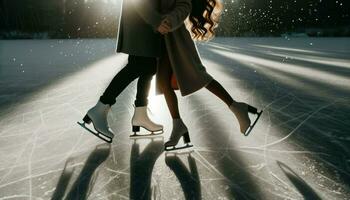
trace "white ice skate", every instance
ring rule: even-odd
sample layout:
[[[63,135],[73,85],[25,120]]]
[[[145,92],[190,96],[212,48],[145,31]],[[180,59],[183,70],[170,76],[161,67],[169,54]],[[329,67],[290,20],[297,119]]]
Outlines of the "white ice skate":
[[[248,136],[256,124],[260,117],[263,111],[258,112],[257,108],[256,108],[245,103],[240,102],[232,104],[229,108],[234,113],[240,125],[240,132],[246,136]],[[256,119],[254,121],[252,125],[248,114],[249,113],[257,115]]]
[[[103,104],[102,102],[98,101],[98,103],[88,111],[84,118],[83,117],[83,122],[78,122],[79,126],[80,125],[91,133],[103,140],[109,143],[111,143],[114,136],[113,131],[109,128],[108,124],[107,119],[108,112],[110,111],[110,106],[108,105]],[[90,124],[92,122],[95,131],[94,131],[86,126],[86,124]]]
[[[148,107],[144,106],[142,107],[135,107],[134,116],[133,114],[132,121],[132,130],[134,134],[129,137],[151,136],[158,135],[163,133],[163,126],[155,123],[148,117],[147,108]],[[138,132],[140,132],[140,127],[144,128],[145,129],[151,133],[147,134],[139,135]]]
[[[192,143],[191,145],[190,143],[190,139],[187,127],[186,126],[181,119],[174,119],[173,122],[173,128],[169,141],[168,140],[165,144],[165,151],[170,151],[188,148],[193,147]],[[181,137],[183,137],[184,143],[186,145],[178,147],[176,146],[178,143]]]

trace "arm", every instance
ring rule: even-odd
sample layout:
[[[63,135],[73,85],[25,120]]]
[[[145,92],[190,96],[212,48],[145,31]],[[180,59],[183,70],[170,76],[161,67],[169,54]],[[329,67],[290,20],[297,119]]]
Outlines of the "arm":
[[[154,30],[156,30],[161,23],[162,19],[165,18],[160,15],[161,14],[149,5],[152,3],[157,3],[157,1],[153,0],[145,1],[147,0],[123,0],[126,1],[131,1],[133,7],[136,11],[147,24],[151,25]]]
[[[171,26],[170,32],[171,32],[175,30],[181,26],[190,13],[192,9],[192,7],[191,0],[176,0],[175,7],[171,12],[165,15],[167,21],[169,21]]]

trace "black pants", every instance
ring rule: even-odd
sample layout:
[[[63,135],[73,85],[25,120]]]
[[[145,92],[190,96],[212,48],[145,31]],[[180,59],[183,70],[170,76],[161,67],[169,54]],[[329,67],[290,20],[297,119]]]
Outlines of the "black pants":
[[[139,78],[137,85],[137,91],[135,103],[135,106],[139,107],[148,105],[148,99],[147,99],[150,87],[151,81],[153,76],[156,72],[157,66],[157,59],[150,57],[145,57],[129,55],[128,63],[113,79],[103,94],[100,98],[100,101],[105,104],[113,105],[116,101],[116,97],[118,97],[121,92],[133,81],[137,78]]]

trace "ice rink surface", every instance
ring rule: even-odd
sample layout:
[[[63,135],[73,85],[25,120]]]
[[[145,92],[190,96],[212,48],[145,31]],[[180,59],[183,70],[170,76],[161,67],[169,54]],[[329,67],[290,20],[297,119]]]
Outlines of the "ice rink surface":
[[[241,199],[350,199],[350,38],[218,38],[207,43],[197,45],[208,72],[227,88],[236,100],[247,102],[265,111],[249,138],[239,134],[237,121],[225,105],[214,96],[204,89],[188,97],[179,97],[180,109],[194,145],[193,151],[176,154],[164,154],[163,144],[169,137],[172,128],[171,120],[163,96],[155,96],[154,87],[149,95],[151,115],[154,120],[165,125],[165,132],[162,138],[129,139],[135,94],[135,81],[124,91],[113,107],[108,120],[116,135],[112,144],[108,145],[83,129],[76,123],[97,100],[111,79],[126,63],[126,55],[114,53],[115,41],[111,39],[101,40],[31,40],[0,41],[0,200],[15,199],[89,199],[93,200],[112,199],[206,199],[210,200]]]

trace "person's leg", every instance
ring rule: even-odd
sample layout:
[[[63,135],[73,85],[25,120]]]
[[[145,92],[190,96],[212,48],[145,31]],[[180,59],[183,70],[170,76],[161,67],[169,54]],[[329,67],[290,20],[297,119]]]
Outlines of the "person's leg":
[[[100,100],[103,104],[114,105],[116,101],[116,97],[118,97],[121,92],[134,80],[138,77],[139,77],[141,73],[139,69],[140,69],[145,66],[141,66],[146,58],[137,56],[129,55],[128,62],[128,64],[119,72],[117,74],[112,80],[108,86],[105,90],[103,94],[100,98]]]
[[[162,125],[153,122],[148,116],[147,108],[148,102],[148,96],[152,78],[156,71],[157,67],[157,58],[152,58],[154,59],[149,59],[144,61],[142,68],[139,69],[141,72],[137,85],[137,91],[135,103],[135,107],[134,114],[132,118],[132,123],[134,135],[135,134],[140,131],[140,126],[147,130],[153,133],[153,134],[158,133],[162,133],[163,127]]]
[[[146,66],[143,66],[148,69],[143,73],[140,76],[137,83],[137,92],[136,96],[135,105],[137,107],[147,106],[148,104],[148,96],[151,84],[152,79],[157,69],[157,62],[155,58],[150,64]]]
[[[240,129],[242,134],[248,135],[250,131],[250,129],[247,133],[249,127],[251,126],[251,121],[248,114],[249,112],[253,114],[257,114],[258,116],[253,124],[251,128],[254,127],[255,124],[262,112],[258,113],[257,109],[247,104],[242,102],[238,102],[233,99],[223,87],[223,86],[214,79],[205,87],[214,94],[224,102],[225,102],[230,109],[235,115],[240,125]]]
[[[129,56],[128,60],[128,64],[115,76],[109,85],[106,89],[104,93],[100,98],[100,99],[94,107],[90,108],[86,115],[84,116],[82,125],[85,127],[85,123],[90,124],[92,121],[93,126],[96,131],[95,135],[108,142],[112,142],[112,139],[114,136],[113,132],[110,129],[108,125],[107,116],[111,108],[111,105],[115,104],[115,99],[125,88],[128,85],[142,73],[138,68],[142,68],[144,61],[150,59],[148,58],[133,56]],[[90,130],[90,132],[94,132]]]
[[[164,144],[166,150],[174,150],[180,148],[187,148],[193,145],[189,145],[190,141],[188,130],[181,118],[178,107],[178,101],[175,93],[171,85],[171,81],[172,71],[169,59],[167,55],[164,55],[160,60],[158,67],[159,82],[161,89],[164,94],[167,105],[173,119],[173,127],[171,135],[168,141]],[[182,136],[184,141],[187,145],[182,147],[176,147],[177,143]]]
[[[208,89],[208,90],[222,100],[227,106],[231,106],[233,103],[237,103],[234,100],[221,84],[214,79],[205,87]]]
[[[172,87],[171,86],[171,81],[172,71],[168,57],[165,54],[159,61],[159,67],[158,71],[160,76],[159,80],[161,87],[161,89],[164,94],[165,99],[169,110],[173,119],[177,119],[181,117],[180,116],[177,97]]]

